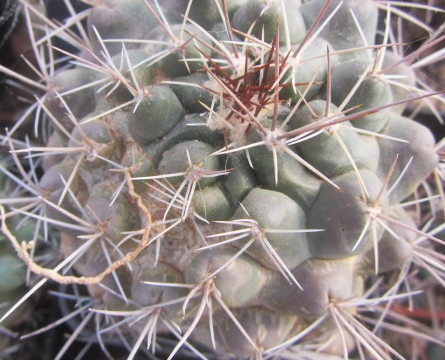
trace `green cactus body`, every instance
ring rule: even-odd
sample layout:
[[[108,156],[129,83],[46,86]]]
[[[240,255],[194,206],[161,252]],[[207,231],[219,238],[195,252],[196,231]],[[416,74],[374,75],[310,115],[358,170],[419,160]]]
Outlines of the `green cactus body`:
[[[384,81],[384,73],[373,68],[381,47],[376,44],[378,8],[373,1],[296,1],[286,0],[212,1],[208,11],[203,11],[206,2],[108,1],[93,3],[86,13],[87,29],[84,49],[69,68],[57,70],[40,106],[40,115],[49,119],[52,134],[46,144],[34,151],[43,153],[44,173],[38,180],[30,177],[22,182],[29,183],[49,225],[58,230],[56,241],[74,274],[70,278],[34,269],[55,281],[85,284],[99,314],[120,319],[105,332],[124,337],[133,359],[143,339],[172,334],[179,342],[170,349],[173,357],[181,347],[197,352],[193,345],[211,345],[218,358],[255,358],[278,354],[288,348],[298,354],[306,348],[346,357],[355,350],[385,359],[387,349],[366,330],[369,345],[348,322],[359,313],[360,304],[366,304],[372,284],[379,275],[394,274],[416,262],[415,239],[423,233],[403,202],[411,199],[440,163],[430,130],[401,114],[402,105],[392,109],[392,101],[406,99],[410,91]],[[413,73],[402,63],[391,69],[390,75],[409,74],[403,85],[414,86]],[[322,344],[340,338],[341,348]],[[397,64],[397,59],[387,55],[385,64]],[[1,265],[17,261],[8,256]]]

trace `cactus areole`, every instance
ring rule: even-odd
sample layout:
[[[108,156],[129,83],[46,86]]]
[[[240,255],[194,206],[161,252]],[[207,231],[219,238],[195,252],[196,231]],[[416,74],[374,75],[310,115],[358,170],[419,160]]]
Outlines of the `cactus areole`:
[[[169,351],[171,358],[185,350],[201,358],[255,358],[277,356],[315,357],[318,352],[347,358],[348,354],[368,354],[373,358],[388,358],[398,353],[388,345],[383,345],[366,322],[357,321],[360,311],[398,297],[401,273],[417,263],[417,238],[425,234],[405,203],[416,198],[418,191],[440,165],[435,140],[428,129],[402,114],[406,103],[413,97],[421,101],[426,92],[416,90],[416,76],[378,28],[378,20],[389,11],[375,1],[223,0],[194,1],[108,0],[87,2],[92,6],[82,14],[84,22],[77,21],[78,33],[60,31],[80,49],[76,54],[62,53],[70,58],[69,64],[42,77],[35,118],[50,124],[45,144],[21,150],[41,159],[42,177],[26,175],[20,184],[36,204],[23,209],[54,230],[60,265],[51,268],[34,259],[28,246],[2,227],[31,271],[59,283],[85,285],[93,305],[88,309],[97,315],[96,334],[104,348],[107,338],[120,336],[132,359],[147,346],[156,354],[159,340],[166,336],[177,340]],[[385,282],[385,290],[376,292],[375,281]],[[24,0],[25,14],[32,14],[33,8]],[[9,139],[13,151],[21,147]],[[14,209],[6,208],[3,218]],[[55,24],[48,21],[49,32]]]

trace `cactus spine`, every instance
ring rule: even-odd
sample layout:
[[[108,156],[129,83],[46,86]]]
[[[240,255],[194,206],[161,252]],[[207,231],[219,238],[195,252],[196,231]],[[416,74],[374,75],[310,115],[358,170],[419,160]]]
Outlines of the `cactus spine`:
[[[177,340],[168,357],[188,350],[200,357],[256,358],[274,356],[316,358],[317,354],[387,358],[408,356],[388,339],[381,341],[376,332],[403,331],[408,319],[399,319],[385,307],[415,295],[408,284],[412,268],[422,268],[442,287],[445,268],[442,257],[431,246],[444,246],[438,234],[443,226],[427,227],[438,215],[435,204],[442,193],[440,183],[431,182],[441,171],[439,147],[429,129],[402,114],[407,102],[435,95],[419,87],[415,74],[398,54],[386,27],[379,43],[378,16],[391,15],[391,9],[371,0],[293,1],[289,0],[199,1],[104,0],[88,2],[92,8],[71,17],[79,35],[46,20],[48,42],[54,36],[64,37],[80,49],[76,55],[58,50],[71,61],[59,70],[41,63],[42,82],[29,84],[43,90],[33,108],[44,144],[21,146],[9,132],[4,138],[14,156],[20,174],[7,173],[29,195],[2,213],[2,220],[24,215],[58,231],[54,240],[62,258],[53,269],[37,262],[30,253],[33,244],[24,244],[3,222],[3,231],[32,272],[63,284],[85,285],[92,302],[90,314],[95,314],[97,340],[105,350],[108,339],[118,336],[129,350],[129,360],[144,350],[144,338],[156,356],[159,337],[167,334]],[[19,159],[22,154],[31,155],[43,173],[38,179],[28,174]],[[34,38],[35,53],[41,61],[46,57],[37,51],[45,45]],[[424,330],[424,339],[443,344],[432,332]],[[24,13],[30,15],[34,8],[24,1]],[[412,209],[418,206],[421,217],[414,215]],[[200,347],[210,345],[211,355]],[[374,310],[376,318],[364,314]],[[421,325],[411,324],[414,333]]]

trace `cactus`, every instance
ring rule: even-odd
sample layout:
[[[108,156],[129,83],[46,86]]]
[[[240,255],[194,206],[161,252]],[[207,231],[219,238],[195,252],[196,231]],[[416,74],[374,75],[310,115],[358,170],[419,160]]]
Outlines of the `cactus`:
[[[0,286],[0,316],[3,316],[13,304],[19,302],[26,293],[27,274],[26,267],[23,263],[17,256],[6,234],[0,233],[0,272],[2,279]],[[28,321],[33,309],[33,304],[29,301],[25,301],[20,312],[16,312],[5,319],[0,326],[0,357],[3,359],[12,359],[12,356],[18,352],[23,343],[17,344],[17,340],[19,336],[18,330]],[[3,147],[0,149],[2,156],[2,162],[0,165],[0,194],[3,203],[7,203],[8,198],[13,204],[22,194],[22,189],[9,179],[10,174],[8,169],[12,164],[11,158],[7,154],[7,149]],[[29,241],[33,236],[35,229],[35,222],[25,217],[15,216],[4,220],[15,236],[25,241]],[[33,255],[37,255],[34,248]]]
[[[392,304],[403,304],[420,294],[415,269],[425,269],[424,276],[441,287],[445,285],[443,256],[434,248],[445,245],[439,236],[444,224],[430,225],[441,216],[441,145],[427,128],[404,114],[405,104],[443,98],[425,88],[392,42],[389,28],[379,28],[379,17],[391,22],[392,9],[374,1],[209,0],[197,1],[104,0],[88,2],[92,8],[70,17],[76,31],[47,20],[46,42],[58,36],[78,47],[78,54],[54,48],[69,61],[58,69],[41,41],[33,39],[43,81],[27,81],[37,89],[37,103],[17,122],[17,128],[32,115],[42,143],[22,145],[13,139],[15,128],[4,135],[20,173],[7,173],[28,195],[2,212],[3,231],[32,273],[51,281],[85,287],[91,303],[83,310],[95,315],[95,337],[105,352],[108,339],[119,337],[131,360],[145,349],[158,354],[168,348],[167,338],[177,339],[167,358],[185,351],[200,357],[255,358],[275,356],[286,358],[316,358],[321,354],[344,357],[399,358],[412,355],[387,336],[389,332],[405,333],[444,346],[444,332],[425,328],[392,310]],[[52,228],[60,264],[49,268],[35,260],[30,251],[37,241],[23,243],[19,235],[11,233],[5,220],[21,214],[37,220],[46,238]],[[39,178],[26,171],[19,158],[28,155],[42,172]],[[44,17],[24,0],[24,14]]]

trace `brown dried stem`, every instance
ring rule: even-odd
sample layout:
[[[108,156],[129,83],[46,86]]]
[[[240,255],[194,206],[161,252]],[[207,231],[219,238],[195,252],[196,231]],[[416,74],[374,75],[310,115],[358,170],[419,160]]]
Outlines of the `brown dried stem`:
[[[111,263],[109,267],[99,274],[95,276],[86,277],[84,276],[70,276],[62,275],[53,269],[49,268],[45,268],[36,263],[28,252],[34,245],[33,241],[28,243],[24,241],[20,243],[7,227],[4,207],[0,206],[0,212],[2,220],[2,231],[11,242],[18,255],[24,262],[31,272],[62,284],[75,284],[88,285],[100,283],[105,277],[114,271],[132,261],[137,257],[148,244],[152,223],[151,214],[143,202],[141,196],[135,192],[131,177],[129,170],[124,170],[129,190],[129,194],[136,202],[145,217],[147,221],[141,241],[135,249],[127,253],[121,258]]]

